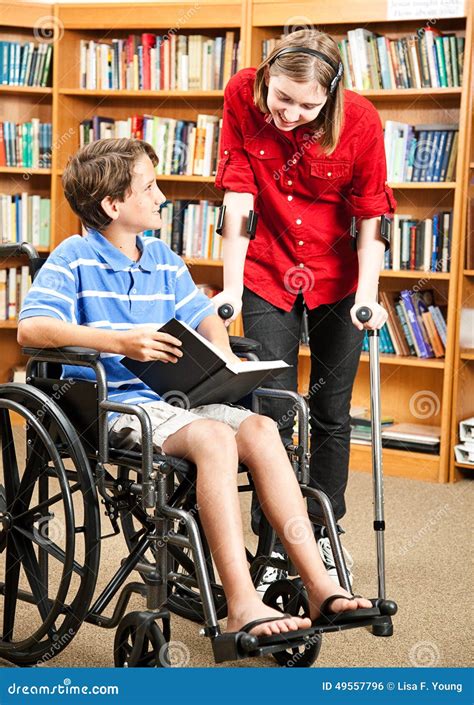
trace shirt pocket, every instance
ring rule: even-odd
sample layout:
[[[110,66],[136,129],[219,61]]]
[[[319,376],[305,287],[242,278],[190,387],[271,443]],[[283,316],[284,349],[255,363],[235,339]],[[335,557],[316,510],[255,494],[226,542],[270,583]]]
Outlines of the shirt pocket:
[[[310,160],[310,176],[313,180],[311,182],[319,191],[331,193],[332,192],[340,192],[348,187],[352,179],[352,166],[350,161],[320,159]]]

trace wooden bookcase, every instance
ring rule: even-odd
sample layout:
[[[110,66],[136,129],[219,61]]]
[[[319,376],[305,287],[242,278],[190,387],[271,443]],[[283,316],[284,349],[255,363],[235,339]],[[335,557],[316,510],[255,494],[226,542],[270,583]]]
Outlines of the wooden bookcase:
[[[43,37],[49,36],[48,28],[54,28],[54,7],[48,4],[0,2],[0,39],[8,41],[41,41]],[[27,122],[32,118],[38,118],[43,122],[51,122],[53,114],[53,88],[2,86],[0,88],[0,122],[7,120],[19,123]],[[0,193],[14,194],[24,192],[31,194],[39,194],[42,198],[50,197],[52,189],[52,169],[32,169],[16,167],[0,167]],[[12,369],[23,360],[16,342],[17,321],[0,321],[0,381],[6,381],[10,377]],[[5,268],[19,266],[27,261],[19,259],[11,259],[7,261],[0,261],[0,267]],[[53,49],[53,65],[56,53]]]
[[[427,18],[392,23],[386,20],[386,3],[382,0],[357,1],[349,4],[340,0],[330,3],[303,1],[289,6],[285,0],[205,0],[198,5],[192,1],[133,4],[55,5],[54,10],[61,36],[55,45],[52,103],[53,135],[54,144],[51,180],[53,246],[78,230],[78,221],[64,200],[60,180],[68,158],[79,146],[79,121],[97,114],[121,119],[137,112],[194,120],[198,112],[212,112],[221,116],[223,92],[121,91],[92,91],[79,89],[79,40],[119,37],[135,31],[163,32],[177,26],[179,33],[202,33],[213,37],[228,29],[235,30],[241,41],[241,66],[255,66],[261,61],[262,39],[279,36],[286,28],[315,27],[326,30],[337,38],[345,35],[347,30],[361,26],[395,37],[413,33]],[[442,426],[441,454],[433,455],[384,449],[384,470],[389,474],[439,482],[448,482],[453,438],[453,420],[454,368],[459,357],[456,342],[461,281],[474,284],[474,279],[460,276],[463,267],[462,246],[465,170],[464,159],[458,159],[454,183],[414,183],[393,185],[399,205],[398,212],[411,214],[417,218],[428,217],[435,209],[452,208],[454,218],[450,273],[399,272],[383,271],[380,278],[380,288],[397,291],[415,286],[434,289],[438,302],[446,303],[448,312],[448,339],[445,359],[427,360],[381,355],[382,409],[398,421]],[[470,85],[466,78],[472,50],[472,16],[436,20],[437,29],[465,34],[465,77],[462,88],[361,91],[379,109],[382,119],[399,119],[413,124],[443,122],[460,124],[459,155],[464,153],[469,128],[468,117]],[[168,198],[206,198],[218,200],[223,196],[213,185],[213,178],[196,177],[158,176],[159,183]],[[220,262],[192,260],[189,264],[195,281],[222,287],[222,266]],[[353,396],[353,404],[369,406],[368,357],[363,353]],[[370,447],[352,445],[351,466],[357,469],[371,469]],[[310,360],[308,349],[301,348],[299,378],[301,392],[307,389]]]
[[[466,243],[465,238],[460,237],[460,257],[459,284],[456,305],[457,316],[453,370],[454,376],[450,443],[451,449],[449,480],[454,481],[466,476],[473,477],[474,465],[456,462],[454,451],[454,446],[459,443],[459,420],[474,416],[474,349],[465,350],[460,347],[460,328],[461,318],[459,314],[463,308],[474,308],[474,270],[465,268],[465,255]],[[465,233],[467,226],[467,208],[469,199],[474,200],[474,73],[471,60],[469,68],[470,74],[467,78],[470,89],[466,119],[468,127],[466,131],[466,137],[461,178],[464,201],[460,223],[461,233]],[[471,47],[474,37],[474,24],[471,20],[470,30],[471,40]]]

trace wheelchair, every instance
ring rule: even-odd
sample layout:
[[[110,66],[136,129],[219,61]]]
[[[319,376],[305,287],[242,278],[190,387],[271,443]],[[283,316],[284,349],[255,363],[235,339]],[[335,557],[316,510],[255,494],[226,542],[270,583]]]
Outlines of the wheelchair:
[[[246,632],[222,633],[218,621],[226,616],[226,602],[199,519],[195,491],[196,467],[182,459],[153,453],[151,421],[143,407],[108,401],[106,375],[98,351],[72,347],[57,349],[23,349],[28,358],[25,383],[0,383],[0,424],[2,475],[0,491],[0,553],[2,557],[0,657],[21,667],[46,662],[68,646],[83,622],[115,631],[113,660],[116,667],[170,667],[171,613],[202,625],[200,634],[211,639],[215,663],[271,654],[280,666],[309,667],[318,658],[323,633],[361,627],[370,628],[375,636],[391,636],[396,604],[385,597],[383,539],[383,504],[379,466],[375,496],[379,594],[363,619],[321,623],[317,620],[310,629],[259,638]],[[286,448],[304,496],[316,499],[321,506],[335,558],[340,585],[352,592],[331,505],[325,494],[309,486],[308,411],[305,399],[296,393],[261,388],[252,395],[256,412],[265,396],[289,397],[298,413],[298,442]],[[292,615],[308,615],[308,601],[302,582],[289,562],[271,558],[276,536],[264,518],[255,550],[246,549],[252,581],[258,585],[267,566],[288,570],[289,578],[272,583],[263,597],[265,603]],[[110,411],[137,415],[142,431],[141,452],[109,447],[107,417]],[[102,541],[122,530],[129,552],[99,595],[95,597]],[[0,245],[0,257],[28,255],[32,277],[43,262],[30,244]],[[60,378],[62,364],[93,368],[95,381]],[[232,338],[234,353],[255,360],[258,344],[247,339]],[[253,489],[250,473],[242,466],[238,467],[244,481],[238,485],[242,493]],[[126,612],[132,595],[144,597],[144,609]],[[100,506],[105,510],[107,529],[101,529]],[[116,597],[110,616],[103,614]]]

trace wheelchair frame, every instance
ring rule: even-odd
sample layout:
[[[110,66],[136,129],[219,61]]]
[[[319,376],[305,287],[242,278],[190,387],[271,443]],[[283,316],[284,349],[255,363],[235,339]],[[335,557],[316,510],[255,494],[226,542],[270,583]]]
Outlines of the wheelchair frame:
[[[108,401],[106,374],[97,351],[82,348],[38,349],[26,348],[22,351],[30,357],[27,367],[27,385],[11,383],[0,385],[0,429],[2,433],[4,470],[16,461],[8,452],[13,438],[8,427],[7,410],[16,411],[28,419],[29,434],[34,430],[48,446],[54,469],[46,462],[46,474],[55,477],[59,474],[56,455],[75,459],[89,489],[90,515],[98,514],[98,491],[111,523],[114,535],[119,533],[118,516],[127,508],[134,507],[133,514],[143,524],[144,534],[133,542],[130,535],[126,539],[131,551],[91,606],[99,563],[100,535],[89,537],[92,557],[90,565],[79,566],[86,577],[79,611],[76,598],[61,609],[38,589],[48,557],[44,552],[54,555],[57,548],[40,545],[37,566],[30,553],[28,577],[32,593],[17,590],[16,599],[39,604],[40,614],[45,620],[41,631],[49,636],[43,647],[30,650],[24,641],[15,646],[8,631],[0,637],[0,656],[24,666],[37,662],[54,641],[54,620],[50,615],[63,612],[72,619],[74,636],[82,621],[109,629],[117,627],[114,649],[116,666],[170,666],[167,647],[171,636],[169,607],[180,613],[173,591],[177,585],[196,592],[203,609],[190,618],[203,623],[201,634],[211,638],[215,663],[270,654],[282,665],[309,666],[319,654],[322,633],[369,626],[377,637],[393,634],[392,618],[397,606],[385,597],[383,538],[383,498],[381,482],[381,464],[374,463],[374,475],[379,595],[369,616],[353,621],[313,625],[310,629],[260,638],[244,632],[222,633],[217,620],[226,609],[221,586],[211,580],[212,566],[205,536],[201,536],[199,519],[182,507],[193,487],[192,479],[195,468],[185,461],[153,453],[151,421],[146,411],[139,406]],[[254,392],[254,410],[258,412],[263,397],[290,398],[297,412],[299,444],[288,449],[303,495],[317,500],[322,509],[335,559],[340,584],[351,593],[351,589],[331,504],[324,493],[309,486],[308,407],[303,397],[293,392],[260,388]],[[52,363],[91,367],[97,380],[76,382],[74,404],[81,407],[86,396],[79,394],[85,385],[93,386],[96,394],[97,442],[91,453],[79,438],[65,408],[72,406],[66,394],[57,405],[44,391],[60,380],[50,379],[48,366]],[[136,415],[142,430],[141,454],[109,447],[107,414],[111,411]],[[256,585],[266,566],[289,567],[291,575],[297,575],[293,568],[271,558],[276,535],[267,523],[255,557],[247,551],[252,579]],[[49,417],[66,430],[59,451],[43,435],[48,432],[39,422],[33,407],[47,404]],[[276,587],[277,597],[285,596],[287,611],[291,611],[291,603],[304,611],[304,593],[299,578]],[[2,501],[0,550],[4,550],[18,518],[9,515],[7,502]],[[125,614],[133,592],[146,598],[146,610]],[[7,593],[7,578],[0,586],[0,594],[4,594],[10,621],[13,626],[15,606]],[[74,558],[64,554],[64,570],[77,571]],[[33,258],[38,256],[32,247],[8,246]],[[138,570],[144,581],[125,584],[133,570]],[[104,612],[121,588],[112,616],[105,616]],[[135,470],[140,474],[135,483],[121,469]],[[379,352],[375,335],[371,340],[371,373],[373,354]],[[109,463],[120,469],[116,478],[105,469]],[[380,407],[372,407],[373,423],[380,419]],[[171,528],[176,521],[185,529],[184,534]],[[78,480],[80,472],[68,471],[71,481]],[[39,506],[50,506],[43,492]],[[381,446],[374,445],[374,457],[380,456]],[[143,556],[150,549],[153,554],[153,562]],[[185,478],[176,486],[176,474],[182,474]],[[248,349],[242,354],[252,358],[253,352]],[[251,482],[238,491],[252,489]],[[188,576],[177,570],[184,566]],[[162,630],[157,625],[156,620],[162,620]],[[193,559],[186,560],[186,550]],[[68,448],[63,444],[69,435]],[[88,460],[95,464],[92,472]],[[40,485],[42,468],[37,478]]]

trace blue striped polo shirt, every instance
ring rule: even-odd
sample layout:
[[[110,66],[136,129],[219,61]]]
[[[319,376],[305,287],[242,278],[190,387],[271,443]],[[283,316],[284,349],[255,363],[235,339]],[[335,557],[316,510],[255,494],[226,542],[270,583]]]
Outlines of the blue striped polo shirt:
[[[26,297],[19,316],[20,320],[35,316],[48,316],[67,322],[101,329],[124,330],[145,325],[160,326],[174,317],[194,328],[206,317],[214,313],[213,304],[195,285],[183,260],[158,238],[137,236],[137,246],[142,253],[138,262],[132,261],[98,232],[90,230],[86,236],[75,235],[63,241],[51,254],[37,275]],[[111,353],[100,353],[108,379],[108,396],[110,400],[135,404],[159,400],[159,396],[120,363],[123,356]],[[93,370],[86,367],[63,366],[63,378],[95,379]]]

